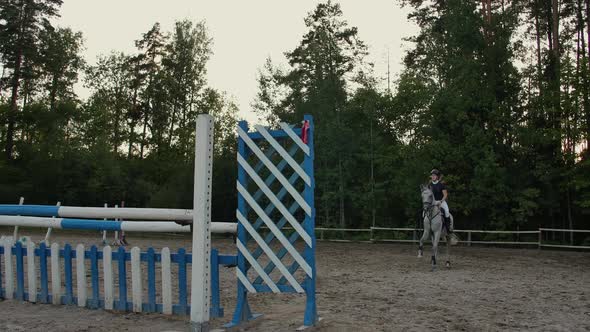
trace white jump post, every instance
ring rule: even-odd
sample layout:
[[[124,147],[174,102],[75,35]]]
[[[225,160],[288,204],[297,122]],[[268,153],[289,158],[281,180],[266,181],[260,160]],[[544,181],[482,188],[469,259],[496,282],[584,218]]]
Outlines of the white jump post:
[[[18,227],[18,225],[14,227],[13,238],[13,242],[17,243],[18,239],[19,225]],[[24,203],[24,197],[20,197],[19,201],[19,205],[23,205]]]
[[[213,117],[205,114],[197,117],[196,125],[195,144],[194,196],[193,217],[192,271],[191,286],[191,330],[195,332],[204,332],[209,331],[210,303],[210,244],[211,234],[210,230],[211,218],[211,197],[214,124]]]
[[[52,227],[48,227],[45,237],[45,238],[43,242],[47,245],[49,245],[51,233],[52,233]],[[61,206],[61,202],[59,200],[56,205],[57,207]],[[53,218],[55,218],[54,216]]]
[[[114,231],[114,240],[113,245],[118,246],[120,246],[121,245],[118,240],[118,231]],[[120,206],[116,205],[115,204],[115,209],[116,209]],[[120,219],[116,218],[115,221],[118,222],[119,220]]]
[[[105,247],[107,244],[107,232],[105,229],[102,233],[102,243]],[[106,203],[104,203],[104,207],[107,208],[108,206],[108,204]],[[105,218],[103,218],[104,221],[108,220]]]

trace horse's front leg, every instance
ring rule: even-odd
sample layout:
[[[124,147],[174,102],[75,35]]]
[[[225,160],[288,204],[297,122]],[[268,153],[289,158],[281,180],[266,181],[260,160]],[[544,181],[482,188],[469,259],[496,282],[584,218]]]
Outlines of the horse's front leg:
[[[435,227],[435,230],[433,230],[432,256],[431,260],[432,264],[432,269],[434,270],[435,269],[437,265],[438,249],[438,244],[440,240],[441,235],[442,227]]]
[[[423,257],[423,245],[426,240],[428,240],[428,238],[430,234],[430,228],[428,222],[425,220],[423,224],[424,232],[419,242],[418,256],[419,258]]]

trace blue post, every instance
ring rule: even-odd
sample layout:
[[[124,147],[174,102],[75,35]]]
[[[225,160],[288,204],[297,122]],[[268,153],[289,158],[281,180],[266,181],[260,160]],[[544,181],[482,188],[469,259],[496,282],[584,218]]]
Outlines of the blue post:
[[[219,259],[218,250],[212,248],[211,253],[211,258],[210,262],[211,272],[211,279],[210,283],[211,287],[211,302],[210,313],[211,317],[223,317],[223,308],[221,308],[220,296],[219,277]]]
[[[40,297],[40,303],[49,303],[48,279],[47,264],[47,249],[45,243],[41,243],[39,250],[40,274],[41,283],[40,288],[41,288]]]
[[[14,249],[16,260],[17,279],[16,298],[17,300],[24,301],[24,268],[23,251],[22,242],[16,242]]]
[[[154,248],[150,247],[147,252],[147,260],[148,282],[148,299],[147,312],[156,312],[156,285],[155,278],[155,253]]]
[[[25,296],[26,300],[30,302],[33,301],[37,302],[37,290],[35,289],[29,289],[29,291],[25,292]],[[35,262],[35,249],[31,252],[28,247],[27,247],[24,252],[25,252],[25,256],[27,256],[27,260],[31,259]],[[35,274],[34,276],[35,280],[37,277]]]
[[[126,269],[126,255],[124,247],[119,247],[117,254],[118,265],[119,273],[118,278],[119,276],[119,299],[118,304],[115,308],[121,311],[127,311],[127,302]]]
[[[189,313],[188,308],[187,283],[187,259],[185,249],[179,248],[177,256],[178,271],[179,303],[179,309],[181,315],[185,315]]]
[[[308,121],[309,125],[308,134],[308,140],[307,144],[310,149],[310,155],[304,157],[304,169],[311,179],[311,185],[305,185],[304,194],[304,199],[311,207],[311,215],[305,215],[304,228],[310,236],[312,240],[312,247],[305,245],[304,256],[305,260],[310,266],[312,270],[312,278],[306,277],[305,285],[305,289],[307,297],[306,302],[306,307],[304,317],[304,325],[311,326],[317,324],[316,289],[316,275],[315,252],[316,245],[315,228],[315,216],[314,191],[315,187],[314,168],[314,128],[313,117],[310,115],[304,115],[304,121]]]
[[[64,263],[65,287],[65,296],[64,300],[65,304],[70,305],[74,304],[73,288],[72,273],[72,249],[70,245],[66,244],[63,251]]]
[[[2,260],[4,252],[4,247],[0,247],[0,299],[4,299],[4,291],[2,287],[3,282],[2,281],[2,268],[1,270],[2,264]]]
[[[91,281],[92,285],[92,296],[89,302],[89,307],[93,309],[98,309],[100,305],[99,286],[99,281],[98,258],[98,252],[97,248],[94,244],[90,250],[89,254],[90,254]]]

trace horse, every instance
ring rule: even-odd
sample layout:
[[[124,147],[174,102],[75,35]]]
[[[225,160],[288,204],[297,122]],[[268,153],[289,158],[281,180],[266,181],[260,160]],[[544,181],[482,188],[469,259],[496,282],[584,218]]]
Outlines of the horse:
[[[446,267],[450,268],[451,264],[450,259],[450,250],[451,242],[456,242],[456,238],[452,236],[444,226],[443,228],[443,215],[444,211],[441,209],[440,204],[436,203],[433,193],[429,187],[421,184],[421,192],[423,207],[423,224],[424,232],[419,242],[418,258],[423,257],[423,244],[430,236],[432,244],[432,255],[431,257],[432,271],[435,271],[437,267],[438,249],[438,244],[442,236],[446,239],[447,253]],[[451,226],[453,222],[453,218],[451,214]]]

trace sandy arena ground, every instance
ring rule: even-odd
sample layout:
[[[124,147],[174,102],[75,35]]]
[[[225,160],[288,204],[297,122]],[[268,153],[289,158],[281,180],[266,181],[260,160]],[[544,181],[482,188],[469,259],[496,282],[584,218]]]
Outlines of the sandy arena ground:
[[[453,268],[431,272],[428,258],[417,259],[415,246],[405,245],[319,242],[317,253],[318,274],[317,289],[317,302],[319,314],[322,320],[317,327],[308,331],[504,331],[524,330],[543,331],[590,331],[590,253],[472,247],[453,247]],[[170,317],[158,314],[126,314],[64,306],[34,304],[0,300],[0,331],[185,331],[189,329],[188,317]],[[293,331],[303,323],[304,298],[293,295],[250,295],[250,304],[254,311],[264,313],[263,317],[241,327],[239,331]],[[234,309],[236,284],[234,270],[221,268],[222,299],[226,314],[224,318],[212,320],[212,328],[218,328],[230,320]],[[167,246],[173,249],[183,247],[190,250],[190,239],[186,237],[139,237],[129,234],[128,239],[132,246],[161,248]],[[74,233],[62,231],[54,233],[53,240],[62,243],[99,244],[100,237],[95,233]],[[225,253],[232,254],[237,251],[230,240],[214,240],[214,247]],[[37,242],[42,237],[41,233],[22,232]],[[428,246],[426,256],[430,254]]]

